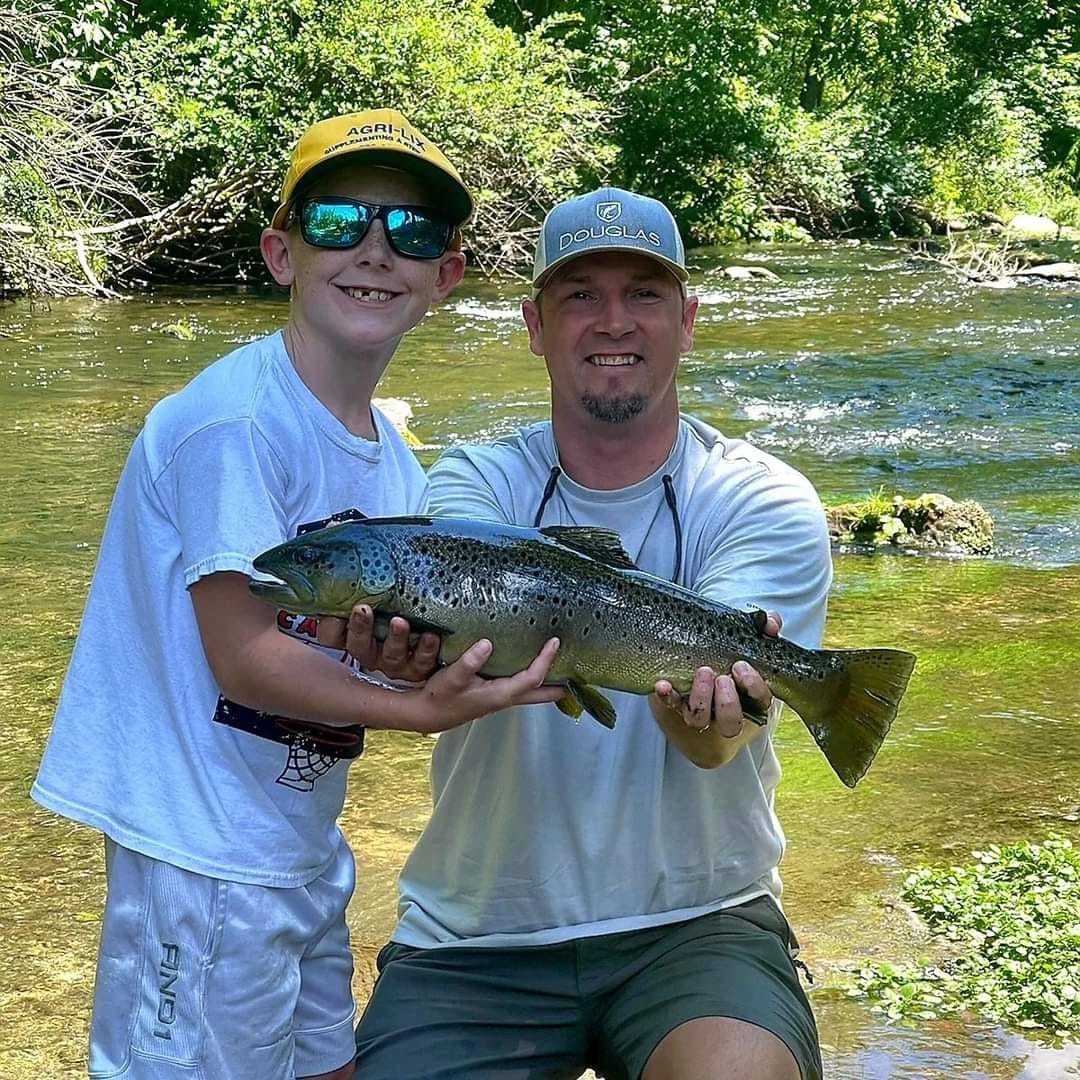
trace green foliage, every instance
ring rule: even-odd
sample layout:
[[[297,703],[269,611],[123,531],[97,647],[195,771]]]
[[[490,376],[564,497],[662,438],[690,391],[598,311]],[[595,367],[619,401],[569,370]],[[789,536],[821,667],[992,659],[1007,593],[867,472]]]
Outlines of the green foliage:
[[[1013,1027],[1043,1030],[1064,1037],[1080,1033],[1080,854],[1067,839],[1052,838],[1040,844],[1023,843],[976,852],[974,865],[944,869],[920,868],[906,880],[902,894],[934,930],[948,940],[958,955],[940,966],[873,964],[861,969],[851,994],[869,996],[889,1020],[926,1019],[968,1010]]]
[[[664,198],[691,242],[829,235],[919,235],[971,210],[1030,211],[1080,225],[1080,24],[1075,0],[641,0],[420,0],[404,6],[383,0],[11,0],[6,24],[0,19],[0,53],[11,39],[20,58],[0,74],[0,210],[17,224],[63,209],[68,224],[91,225],[142,217],[145,223],[97,245],[116,268],[206,266],[208,257],[227,272],[259,263],[254,242],[273,205],[289,146],[308,123],[327,115],[382,104],[396,105],[443,145],[480,197],[468,243],[488,270],[526,264],[536,224],[553,202],[605,179]],[[106,182],[85,184],[101,162]],[[50,127],[58,116],[76,120],[66,128]],[[43,253],[49,242],[39,236],[28,243]],[[26,254],[27,241],[0,240]]]
[[[509,25],[526,28],[560,11],[581,17],[573,39],[592,57],[588,75],[598,95],[612,103],[619,154],[615,179],[659,196],[672,205],[690,238],[701,241],[768,235],[767,218],[787,217],[818,235],[845,232],[878,235],[911,228],[913,203],[941,218],[953,212],[1047,203],[1040,176],[1048,166],[1060,170],[1054,191],[1080,189],[1080,120],[1076,109],[1079,21],[1073,0],[781,0],[650,0],[627,6],[612,0],[493,0],[492,12]]]
[[[137,198],[138,162],[125,142],[124,125],[99,90],[83,79],[71,63],[68,19],[53,5],[35,0],[14,0],[0,19],[0,272],[7,287],[63,292],[95,287],[91,277],[105,267],[100,253],[85,239],[85,230],[96,226]],[[84,257],[81,263],[74,243],[78,232]]]
[[[482,251],[499,254],[507,236],[603,168],[607,152],[599,105],[573,87],[574,55],[535,32],[520,39],[489,21],[480,0],[424,0],[405,6],[377,0],[222,0],[211,29],[194,34],[174,21],[131,40],[119,57],[116,74],[118,96],[152,128],[158,185],[169,198],[229,175],[250,174],[252,183],[225,207],[223,226],[254,237],[272,209],[291,146],[308,123],[332,114],[383,105],[395,106],[436,139],[477,191],[479,207],[471,235]]]

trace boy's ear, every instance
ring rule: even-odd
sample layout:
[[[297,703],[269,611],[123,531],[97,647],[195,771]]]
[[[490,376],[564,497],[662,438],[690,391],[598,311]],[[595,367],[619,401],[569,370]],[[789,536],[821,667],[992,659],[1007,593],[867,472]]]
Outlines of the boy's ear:
[[[266,227],[262,232],[260,240],[260,251],[267,267],[275,281],[280,285],[288,287],[293,284],[295,274],[291,253],[292,236],[286,231]]]
[[[448,251],[441,257],[434,290],[434,300],[443,300],[462,280],[465,272],[466,258],[462,251]]]

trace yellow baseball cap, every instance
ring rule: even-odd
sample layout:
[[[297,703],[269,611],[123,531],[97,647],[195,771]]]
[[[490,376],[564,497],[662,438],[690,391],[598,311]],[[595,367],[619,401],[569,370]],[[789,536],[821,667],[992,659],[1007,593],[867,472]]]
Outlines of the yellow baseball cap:
[[[473,213],[473,200],[456,169],[437,146],[394,109],[375,109],[332,117],[315,123],[306,130],[295,147],[282,187],[279,203],[271,222],[273,228],[284,228],[289,204],[301,180],[325,164],[352,155],[363,156],[363,164],[391,167],[413,174],[426,183],[443,202],[441,207],[455,226],[463,224]]]

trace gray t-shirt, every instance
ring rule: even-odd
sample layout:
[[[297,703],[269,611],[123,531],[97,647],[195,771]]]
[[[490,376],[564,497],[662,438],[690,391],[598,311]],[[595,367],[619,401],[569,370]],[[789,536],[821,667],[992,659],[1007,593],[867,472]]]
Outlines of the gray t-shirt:
[[[535,945],[680,921],[766,893],[779,898],[783,835],[772,806],[780,771],[769,733],[757,739],[721,770],[700,770],[664,739],[643,696],[611,693],[620,720],[612,732],[586,717],[575,723],[549,704],[503,711],[445,733],[437,740],[432,769],[434,813],[401,875],[401,918],[393,940],[411,945]],[[594,525],[617,529],[641,569],[670,579],[676,559],[674,514],[678,513],[684,545],[678,582],[728,604],[777,610],[784,618],[784,635],[807,647],[820,645],[831,573],[828,534],[820,501],[804,476],[748,443],[724,437],[703,423],[684,417],[670,458],[655,474],[628,488],[612,491],[588,490],[562,474],[543,507],[542,524]],[[540,423],[490,445],[446,451],[429,473],[432,512],[532,526],[557,456],[550,423]],[[677,504],[673,512],[664,496],[667,476]]]

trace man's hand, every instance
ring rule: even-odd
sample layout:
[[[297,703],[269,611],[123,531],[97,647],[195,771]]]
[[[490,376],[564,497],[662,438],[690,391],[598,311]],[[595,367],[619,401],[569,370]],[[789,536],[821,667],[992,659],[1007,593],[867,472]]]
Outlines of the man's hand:
[[[689,692],[685,696],[678,693],[668,680],[658,680],[650,701],[655,719],[670,740],[693,762],[701,767],[712,768],[727,764],[741,748],[758,735],[767,718],[774,697],[761,675],[748,663],[739,660],[733,667],[730,675],[718,675],[709,667],[698,668]],[[770,636],[777,636],[783,623],[778,613],[769,613],[765,633]]]
[[[352,655],[364,671],[379,671],[392,681],[420,683],[436,671],[441,640],[438,634],[431,632],[414,635],[406,619],[396,616],[390,619],[386,639],[380,642],[375,635],[375,614],[369,605],[360,604],[353,608],[348,621],[334,617],[319,617],[318,643],[334,648],[342,648]]]

